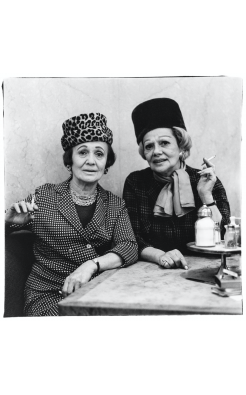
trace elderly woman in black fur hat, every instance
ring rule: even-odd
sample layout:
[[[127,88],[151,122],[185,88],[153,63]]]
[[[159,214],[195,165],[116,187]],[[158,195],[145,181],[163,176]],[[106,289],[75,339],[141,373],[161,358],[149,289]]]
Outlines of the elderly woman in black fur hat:
[[[137,245],[125,204],[123,200],[102,188],[98,183],[102,176],[115,161],[115,155],[111,146],[113,139],[111,130],[107,126],[106,117],[98,112],[76,116],[64,122],[63,127],[62,146],[65,152],[63,157],[64,163],[71,175],[66,181],[59,184],[46,184],[37,188],[34,194],[29,196],[24,200],[12,205],[6,213],[6,224],[11,230],[28,229],[35,234],[34,249],[35,261],[25,287],[25,315],[33,316],[58,315],[58,302],[64,297],[75,291],[103,271],[134,263],[137,259]]]
[[[190,155],[191,144],[191,138],[186,128],[181,111],[177,102],[168,98],[156,98],[139,104],[133,111],[132,117],[140,155],[148,162],[149,168],[131,173],[126,179],[123,194],[138,244],[140,259],[156,263],[166,268],[174,268],[179,267],[189,269],[183,254],[186,250],[186,244],[195,240],[195,223],[197,219],[197,210],[205,203],[212,211],[213,220],[219,222],[223,234],[225,225],[229,223],[230,209],[225,190],[220,180],[216,177],[215,168],[212,162],[204,158],[204,163],[202,171],[192,168],[185,163],[185,159]]]

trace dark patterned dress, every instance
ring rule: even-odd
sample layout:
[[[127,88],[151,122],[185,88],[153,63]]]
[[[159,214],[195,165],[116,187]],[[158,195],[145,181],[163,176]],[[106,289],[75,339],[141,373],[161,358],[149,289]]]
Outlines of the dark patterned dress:
[[[153,216],[153,211],[156,200],[164,185],[154,179],[152,170],[149,168],[131,173],[127,178],[124,186],[123,197],[126,203],[134,232],[138,243],[139,251],[139,257],[143,249],[149,246],[157,248],[166,252],[173,249],[177,249],[182,252],[186,252],[186,244],[195,240],[195,223],[197,219],[197,210],[203,205],[197,191],[197,187],[200,177],[198,173],[199,169],[192,168],[186,165],[186,171],[189,175],[192,189],[194,196],[196,208],[187,214],[181,217],[174,215],[170,217]],[[221,233],[224,234],[225,230],[224,226],[230,222],[230,208],[226,193],[221,181],[217,178],[216,182],[212,191],[213,197],[222,216],[221,227]]]
[[[35,235],[34,248],[35,261],[25,287],[25,315],[30,316],[45,316],[58,315],[58,308],[57,304],[62,298],[59,292],[62,288],[66,277],[78,268],[83,262],[110,252],[118,254],[126,265],[136,262],[137,258],[137,244],[124,201],[120,198],[98,185],[98,194],[94,214],[89,223],[83,227],[70,193],[68,180],[60,184],[46,184],[36,189],[35,194],[35,202],[39,209],[34,215],[34,220],[24,227],[16,225],[11,226],[12,230],[25,229],[32,231]],[[31,202],[32,195],[25,200]]]

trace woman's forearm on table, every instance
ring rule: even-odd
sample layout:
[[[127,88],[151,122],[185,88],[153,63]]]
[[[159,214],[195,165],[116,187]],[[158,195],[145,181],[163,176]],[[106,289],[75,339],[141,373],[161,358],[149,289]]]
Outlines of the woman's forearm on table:
[[[159,259],[165,252],[162,250],[152,247],[147,247],[143,249],[140,255],[141,259],[142,259],[145,261],[146,261],[159,264]]]
[[[102,272],[106,270],[113,269],[120,267],[124,262],[122,258],[118,255],[114,253],[109,253],[107,254],[106,254],[97,258],[100,266],[100,272]]]

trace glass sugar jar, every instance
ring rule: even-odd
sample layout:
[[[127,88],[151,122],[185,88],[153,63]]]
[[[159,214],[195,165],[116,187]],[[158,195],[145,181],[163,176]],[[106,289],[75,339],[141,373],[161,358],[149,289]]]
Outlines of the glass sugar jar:
[[[239,224],[236,224],[235,219],[236,221],[236,217],[235,216],[231,216],[230,219],[230,224],[234,226],[235,230],[236,244],[238,246],[240,246],[241,242],[240,237],[241,231],[240,233],[240,228]]]
[[[230,225],[226,225],[226,232],[224,237],[225,243],[225,247],[228,248],[235,248],[237,245],[237,241],[235,227],[233,224],[228,224]]]
[[[195,245],[201,247],[210,247],[215,246],[215,224],[212,218],[212,212],[209,207],[206,206],[206,204],[202,204],[204,205],[198,210],[197,216],[198,214],[198,219],[195,224]]]

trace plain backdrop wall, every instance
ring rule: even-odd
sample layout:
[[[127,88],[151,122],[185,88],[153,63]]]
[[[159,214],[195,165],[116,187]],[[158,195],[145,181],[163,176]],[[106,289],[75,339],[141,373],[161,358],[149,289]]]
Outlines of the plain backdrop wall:
[[[5,187],[6,209],[12,203],[25,197],[38,186],[47,182],[58,183],[66,179],[69,175],[63,164],[62,157],[63,152],[60,141],[62,134],[62,124],[64,120],[81,113],[94,112],[102,112],[107,118],[109,127],[113,132],[114,138],[113,147],[117,156],[116,162],[100,182],[102,186],[121,196],[126,176],[132,171],[145,168],[149,165],[139,156],[131,116],[133,108],[144,100],[160,97],[170,97],[179,103],[187,129],[192,138],[193,146],[186,164],[201,169],[202,159],[216,154],[215,162],[217,175],[225,186],[233,215],[241,216],[240,160],[241,134],[242,80],[238,78],[220,77],[182,77],[164,78],[18,78],[4,80],[4,135],[5,169]]]

